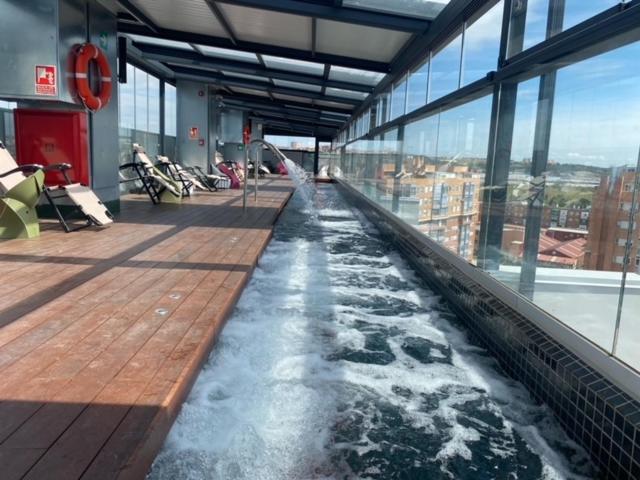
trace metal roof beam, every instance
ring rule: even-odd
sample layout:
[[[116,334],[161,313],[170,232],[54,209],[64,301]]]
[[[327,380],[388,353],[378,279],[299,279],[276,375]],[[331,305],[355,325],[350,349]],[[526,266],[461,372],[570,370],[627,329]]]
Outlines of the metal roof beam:
[[[268,105],[251,102],[233,98],[234,97],[225,97],[223,100],[224,105],[240,106],[251,109],[255,111],[268,112],[268,114],[273,115],[281,114],[309,121],[314,120],[321,120],[328,123],[341,125],[345,122],[345,118],[338,118],[324,114],[319,110],[312,112],[302,111],[283,106],[275,105]]]
[[[338,124],[319,119],[315,119],[301,118],[295,116],[284,114],[281,116],[276,114],[272,114],[258,110],[254,110],[254,113],[263,117],[264,118],[275,119],[282,118],[286,120],[290,120],[303,125],[318,126],[324,126],[337,129],[342,125]]]
[[[384,73],[389,73],[389,63],[317,52],[314,58],[310,51],[261,43],[238,40],[235,46],[230,39],[181,31],[159,28],[155,31],[149,26],[131,24],[128,19],[119,19],[118,24],[118,32],[154,37],[163,39],[236,50],[257,54],[277,56],[297,60],[336,65],[351,68]]]
[[[139,22],[143,24],[153,32],[156,33],[159,31],[159,27],[145,14],[129,0],[118,0],[118,5],[124,9]]]
[[[225,31],[232,42],[235,46],[237,43],[237,38],[233,29],[231,25],[224,14],[217,5],[215,1],[211,0],[204,0],[210,10],[222,26]]]
[[[341,125],[345,123],[347,117],[340,117],[325,113],[320,110],[311,111],[301,110],[290,107],[282,106],[274,104],[261,103],[232,98],[232,96],[224,96],[223,103],[226,105],[241,105],[259,111],[267,111],[275,113],[281,113],[299,117],[306,119],[317,119],[321,117],[325,120]]]
[[[345,115],[346,115],[345,120],[349,118],[352,110],[333,107],[310,104],[287,100],[277,100],[274,102],[265,97],[234,92],[232,96],[229,96],[225,94],[221,94],[223,100],[227,98],[231,99],[232,98],[254,102],[258,104],[262,104],[276,106],[292,106],[300,109],[312,111],[322,111]]]
[[[145,58],[162,62],[168,62],[196,68],[200,66],[259,76],[269,77],[284,80],[320,86],[325,85],[336,88],[369,93],[373,91],[373,87],[349,82],[324,80],[323,77],[269,68],[262,62],[258,65],[252,63],[212,57],[195,52],[178,49],[152,45],[139,42],[133,42],[134,46],[141,52]],[[261,60],[261,55],[257,55],[258,59]]]
[[[270,121],[291,121],[301,125],[305,125],[313,127],[318,127],[318,126],[335,129],[337,130],[342,125],[320,119],[300,118],[295,116],[282,113],[280,114],[270,112],[266,112],[243,105],[229,105],[229,107],[233,109],[251,112],[254,115]]]
[[[227,76],[210,71],[201,70],[190,68],[168,65],[175,73],[177,77],[195,77],[216,85],[225,85],[251,89],[278,94],[339,103],[355,106],[360,104],[360,100],[347,99],[340,97],[323,95],[320,93],[297,89],[273,86],[268,82],[262,82],[246,79]]]
[[[311,17],[391,30],[413,33],[420,33],[430,26],[431,21],[425,19],[399,15],[386,12],[379,12],[332,5],[308,2],[297,0],[217,0],[220,2],[240,6]]]

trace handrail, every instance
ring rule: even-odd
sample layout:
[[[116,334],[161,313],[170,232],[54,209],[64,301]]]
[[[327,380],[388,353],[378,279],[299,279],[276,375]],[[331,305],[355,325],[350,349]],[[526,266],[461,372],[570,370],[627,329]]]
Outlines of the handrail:
[[[245,175],[248,175],[248,161],[251,147],[255,145],[260,144],[267,147],[284,165],[286,168],[286,161],[288,158],[274,145],[262,139],[258,138],[251,141],[245,148]],[[257,154],[253,162],[254,166],[254,176],[255,182],[254,199],[257,204],[258,197],[258,190],[259,160],[258,162],[259,157]],[[245,178],[243,194],[243,212],[246,212],[247,204],[246,206],[247,196],[247,178]]]

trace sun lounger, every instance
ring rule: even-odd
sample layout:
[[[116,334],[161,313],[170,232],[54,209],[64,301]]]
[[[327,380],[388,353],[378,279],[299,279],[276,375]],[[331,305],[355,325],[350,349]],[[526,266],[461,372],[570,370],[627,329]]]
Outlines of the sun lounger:
[[[30,238],[39,235],[39,224],[35,208],[43,192],[65,230],[69,232],[93,225],[101,226],[113,223],[113,216],[89,187],[70,181],[67,172],[72,167],[67,164],[60,164],[45,166],[34,164],[19,166],[2,143],[0,142],[0,198],[2,205],[0,215],[0,238]],[[54,170],[62,172],[68,184],[53,186],[44,186],[45,172]],[[60,203],[64,199],[70,200],[72,210],[71,214],[63,215]],[[70,217],[75,214],[80,214],[85,221],[81,226],[71,226]]]
[[[214,184],[211,186],[201,180],[191,167],[184,167],[176,162],[169,159],[170,157],[157,155],[158,165],[161,165],[166,173],[171,176],[171,178],[182,183],[183,185],[183,193],[185,189],[188,191],[194,187],[200,190],[207,191],[218,191]],[[191,184],[191,188],[187,187]]]
[[[133,161],[120,166],[120,171],[129,170],[135,174],[134,178],[126,178],[120,183],[139,180],[153,203],[156,204],[161,202],[166,203],[180,203],[183,195],[182,188],[183,186],[175,181],[153,164],[146,153],[143,147],[137,144],[133,144]]]

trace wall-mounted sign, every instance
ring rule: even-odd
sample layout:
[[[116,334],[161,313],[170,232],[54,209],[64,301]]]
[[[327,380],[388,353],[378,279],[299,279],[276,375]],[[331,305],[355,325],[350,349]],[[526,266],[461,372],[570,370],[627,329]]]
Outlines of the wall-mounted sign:
[[[35,93],[38,95],[53,96],[57,96],[57,67],[54,65],[35,65]]]
[[[198,139],[199,135],[199,131],[198,127],[190,127],[189,132],[189,139],[194,140]]]
[[[99,43],[101,48],[106,50],[108,47],[108,33],[106,32],[101,32],[99,35]]]

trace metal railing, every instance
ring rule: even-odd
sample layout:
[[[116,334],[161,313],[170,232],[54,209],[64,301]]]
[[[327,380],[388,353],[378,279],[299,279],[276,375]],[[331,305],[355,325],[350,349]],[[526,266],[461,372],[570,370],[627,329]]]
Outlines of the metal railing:
[[[246,175],[248,176],[248,165],[251,147],[258,145],[266,146],[286,167],[286,162],[287,157],[274,145],[262,139],[254,139],[245,147],[244,170]],[[258,180],[260,165],[258,151],[256,150],[255,158],[253,162],[254,170],[254,200],[257,204],[258,196]],[[245,178],[243,190],[243,212],[246,212],[247,207],[248,185],[248,178]]]

